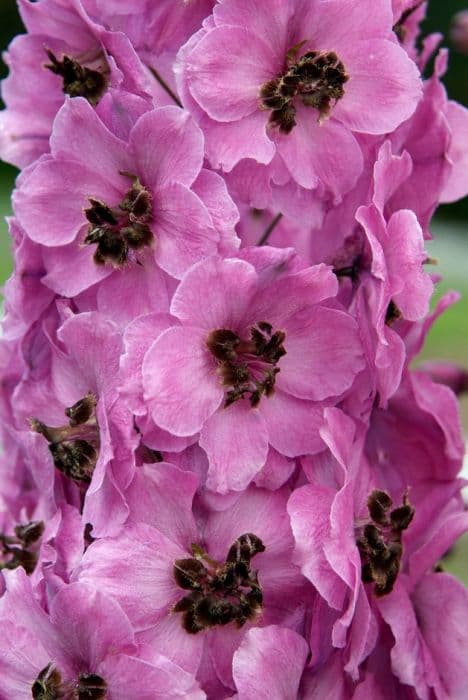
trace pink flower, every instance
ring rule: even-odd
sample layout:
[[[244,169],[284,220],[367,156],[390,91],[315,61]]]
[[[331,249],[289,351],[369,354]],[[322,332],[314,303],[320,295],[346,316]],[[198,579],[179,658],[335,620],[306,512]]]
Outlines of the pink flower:
[[[105,697],[111,700],[122,700],[129,697],[129,692],[143,700],[153,700],[157,698],[187,698],[201,700],[205,697],[192,676],[155,651],[138,646],[130,623],[120,607],[106,595],[82,583],[75,583],[61,588],[50,603],[49,615],[40,608],[23,576],[13,574],[9,579],[8,591],[4,597],[0,616],[2,627],[0,663],[2,682],[0,693],[1,700],[53,697]]]
[[[110,133],[85,99],[77,98],[64,105],[56,119],[51,140],[51,154],[23,173],[21,184],[15,195],[15,210],[19,220],[31,239],[44,246],[44,259],[47,275],[44,281],[57,293],[73,297],[126,265],[140,264],[156,273],[155,264],[177,278],[194,262],[217,251],[219,238],[208,209],[191,188],[200,174],[203,156],[203,141],[201,133],[188,114],[175,107],[166,107],[143,114],[132,128],[128,143]],[[232,220],[229,197],[223,192],[217,206],[227,200],[228,214]],[[50,200],[61,204],[50,207]]]
[[[152,644],[183,668],[197,674],[201,682],[208,683],[216,679],[227,688],[234,688],[232,676],[232,657],[248,629],[259,625],[280,624],[290,627],[300,626],[302,619],[301,597],[304,593],[304,580],[291,562],[292,538],[286,511],[287,489],[280,489],[274,493],[250,487],[234,503],[218,511],[203,512],[197,524],[192,513],[192,501],[198,482],[192,473],[182,472],[170,464],[147,466],[138,474],[127,494],[131,509],[130,522],[117,538],[96,540],[88,549],[76,574],[79,580],[105,590],[122,606],[141,640]],[[203,654],[211,658],[213,666],[209,673],[201,663]]]
[[[337,290],[337,279],[325,265],[299,270],[288,252],[265,249],[247,249],[244,260],[211,258],[193,267],[184,277],[172,300],[171,312],[181,323],[160,334],[145,356],[142,367],[144,396],[154,422],[163,429],[179,436],[191,436],[200,431],[200,444],[207,453],[210,464],[207,487],[220,492],[244,489],[265,463],[269,444],[282,454],[291,457],[320,449],[321,441],[316,430],[322,421],[323,401],[333,401],[350,387],[356,375],[362,368],[362,355],[355,322],[332,300]]]
[[[2,159],[24,168],[49,150],[49,139],[54,118],[67,95],[73,98],[80,95],[105,115],[120,91],[148,101],[147,80],[137,56],[128,39],[123,33],[108,31],[91,20],[84,10],[80,0],[71,0],[65,4],[59,0],[42,0],[38,2],[20,0],[19,6],[28,34],[17,37],[10,46],[5,58],[10,68],[10,75],[2,84],[2,96],[7,108],[0,114],[0,152]]]
[[[207,150],[212,165],[228,171],[244,157],[266,164],[271,163],[276,154],[292,178],[302,187],[315,188],[321,182],[336,195],[342,195],[353,186],[362,169],[362,155],[352,132],[379,134],[391,131],[412,114],[422,91],[417,69],[397,43],[392,30],[392,14],[387,2],[372,3],[372,12],[367,4],[335,0],[326,3],[297,0],[255,3],[255,7],[237,0],[225,0],[214,8],[212,17],[180,52],[180,90],[186,105],[196,114],[207,137]],[[346,162],[346,176],[334,175],[335,165]]]

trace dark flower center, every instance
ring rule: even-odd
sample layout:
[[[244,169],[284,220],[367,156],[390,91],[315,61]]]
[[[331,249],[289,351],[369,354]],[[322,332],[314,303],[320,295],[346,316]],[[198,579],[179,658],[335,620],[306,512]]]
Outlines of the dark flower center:
[[[150,245],[153,239],[153,234],[148,224],[152,217],[152,197],[136,176],[126,173],[122,173],[133,180],[133,184],[117,207],[112,208],[100,200],[89,198],[90,207],[84,210],[86,217],[90,225],[84,243],[98,245],[94,254],[94,261],[99,265],[109,262],[117,267],[121,267],[128,259],[130,250],[137,250],[145,246]]]
[[[263,607],[263,596],[256,571],[251,569],[251,559],[258,553],[266,550],[260,538],[248,532],[239,537],[230,548],[225,563],[214,562],[198,545],[191,545],[194,557],[175,561],[173,570],[175,580],[180,587],[191,592],[185,596],[172,609],[183,614],[182,623],[185,630],[192,634],[220,625],[225,625],[234,621],[239,629],[249,620],[254,619]]]
[[[80,673],[76,683],[63,682],[61,675],[57,668],[50,662],[39,674],[32,687],[32,696],[34,700],[105,700],[107,693],[107,684],[98,674],[88,674]]]
[[[41,537],[44,531],[44,523],[41,521],[32,521],[24,525],[19,525],[14,528],[15,535],[11,536],[0,534],[0,544],[3,562],[0,562],[0,569],[14,569],[22,566],[28,575],[33,572],[37,564],[39,543]]]
[[[282,74],[264,84],[260,91],[261,104],[264,109],[271,110],[269,122],[283,133],[289,134],[296,124],[296,101],[300,100],[304,106],[315,108],[319,114],[319,121],[323,120],[329,116],[333,104],[344,96],[344,85],[349,78],[343,64],[333,51],[308,51],[300,59],[296,60],[298,52],[305,42],[301,42],[290,50],[286,57],[286,68]]]
[[[89,484],[97,461],[100,445],[99,430],[95,414],[96,400],[95,396],[90,393],[64,411],[69,420],[68,425],[57,427],[50,427],[35,419],[31,419],[31,426],[34,431],[43,435],[48,441],[56,468],[64,474],[78,483]]]
[[[377,596],[384,596],[391,592],[399,572],[403,552],[402,537],[402,532],[408,528],[414,516],[414,509],[409,502],[407,494],[404,495],[402,506],[392,509],[393,502],[390,496],[384,491],[374,490],[368,498],[368,508],[370,520],[363,528],[361,534],[357,540],[357,545],[360,552],[362,565],[362,580],[366,583],[374,583],[374,591]]]
[[[80,63],[75,59],[67,55],[63,55],[62,60],[58,60],[52,51],[46,49],[47,55],[51,62],[45,65],[46,68],[55,74],[61,76],[63,80],[63,84],[62,88],[63,92],[71,97],[75,97],[80,96],[86,98],[91,105],[96,106],[107,89],[108,81],[107,75],[109,71],[107,63],[103,57],[94,68],[88,67]],[[101,70],[96,70],[97,66]]]
[[[218,371],[222,379],[223,386],[227,388],[225,402],[226,407],[238,400],[248,396],[252,407],[258,406],[262,395],[270,396],[274,393],[275,379],[280,368],[276,366],[281,357],[287,353],[283,345],[286,336],[283,331],[273,332],[272,325],[266,322],[259,322],[254,326],[250,328],[250,340],[243,340],[233,331],[226,329],[219,329],[212,332],[207,339],[207,344],[209,349],[218,362]]]
[[[386,325],[390,326],[396,321],[402,318],[401,312],[393,300],[391,300],[387,308],[385,319]]]
[[[417,9],[422,5],[425,0],[417,0],[414,5],[414,6],[407,9],[403,12],[398,21],[393,27],[393,30],[397,37],[400,43],[402,43],[406,40],[407,29],[405,25],[406,22]]]

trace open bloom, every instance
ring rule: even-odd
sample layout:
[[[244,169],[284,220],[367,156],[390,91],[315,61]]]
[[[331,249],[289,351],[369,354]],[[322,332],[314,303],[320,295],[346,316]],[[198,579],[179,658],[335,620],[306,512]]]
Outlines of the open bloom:
[[[379,134],[391,131],[413,113],[421,92],[418,70],[398,43],[392,30],[393,20],[390,4],[384,0],[374,3],[333,0],[328,2],[296,0],[251,3],[240,0],[225,0],[214,7],[211,18],[180,52],[180,89],[184,102],[199,118],[207,139],[207,151],[212,164],[228,171],[244,157],[266,164],[271,163],[277,153],[276,172],[286,170],[297,183],[306,188],[314,188],[320,183],[335,195],[341,195],[353,186],[362,168],[361,152],[353,132]]]
[[[23,172],[21,185],[15,196],[15,211],[28,236],[45,247],[44,261],[48,273],[43,282],[60,294],[74,296],[123,267],[137,264],[154,270],[156,265],[177,278],[194,262],[218,250],[219,232],[214,226],[208,209],[191,188],[201,172],[203,156],[203,138],[199,129],[187,113],[175,107],[166,107],[143,114],[133,126],[128,142],[114,135],[102,122],[89,104],[82,97],[67,101],[56,119],[51,140],[51,157],[46,156],[31,168]],[[228,217],[232,218],[226,191],[223,198],[228,201]],[[221,192],[218,207],[223,201]]]
[[[151,700],[158,698],[187,698],[201,700],[205,697],[192,675],[183,670],[155,650],[147,650],[137,645],[131,624],[117,603],[104,594],[82,583],[74,583],[61,588],[50,603],[48,616],[35,599],[30,587],[20,571],[11,576],[0,614],[2,629],[0,669],[2,680],[0,690],[0,700],[20,700],[56,698],[123,700],[130,697]]]
[[[91,544],[76,572],[78,580],[107,591],[123,607],[140,639],[152,644],[184,669],[196,673],[202,685],[216,682],[233,689],[232,656],[249,628],[271,624],[301,628],[305,581],[291,561],[292,537],[286,510],[288,488],[271,492],[250,487],[233,503],[218,511],[202,512],[197,524],[192,512],[192,501],[197,485],[197,478],[190,472],[182,472],[171,464],[145,466],[137,475],[127,494],[131,510],[130,521],[118,537],[101,539]]]
[[[114,99],[120,100],[119,93],[129,94],[131,102],[150,101],[146,91],[146,76],[130,42],[124,33],[109,31],[89,18],[79,0],[71,0],[65,4],[59,0],[43,0],[36,2],[21,0],[19,4],[22,18],[29,34],[15,37],[6,55],[6,61],[10,68],[10,76],[2,83],[2,96],[7,108],[0,114],[0,153],[3,159],[24,168],[49,150],[49,139],[54,118],[67,96],[74,98],[80,96],[88,100],[89,104],[104,114],[113,109]]]
[[[178,436],[189,436],[200,432],[200,444],[207,453],[210,464],[207,487],[217,491],[243,490],[265,463],[269,444],[285,456],[292,457],[322,449],[317,427],[322,423],[322,402],[335,400],[351,386],[357,373],[364,367],[356,322],[333,301],[338,282],[330,269],[323,265],[298,270],[288,251],[250,249],[244,254],[245,260],[211,258],[194,266],[185,276],[173,297],[171,312],[181,323],[161,333],[146,354],[143,363],[143,390],[152,418],[157,425]]]

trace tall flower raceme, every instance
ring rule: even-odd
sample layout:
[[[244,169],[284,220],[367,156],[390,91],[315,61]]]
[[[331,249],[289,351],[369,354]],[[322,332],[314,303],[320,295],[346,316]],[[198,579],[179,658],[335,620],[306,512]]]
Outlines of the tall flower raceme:
[[[16,268],[6,286],[1,344],[0,579],[0,700],[189,698],[200,699],[362,700],[391,698],[461,700],[468,696],[468,595],[460,582],[442,571],[444,555],[468,527],[460,474],[464,448],[456,395],[467,391],[464,369],[435,362],[411,368],[433,323],[457,298],[450,292],[429,311],[437,276],[426,247],[436,206],[467,195],[467,109],[449,100],[441,82],[448,59],[437,35],[419,35],[427,4],[416,0],[325,0],[122,2],[111,0],[19,0],[27,33],[15,39],[5,56],[11,71],[1,90],[6,106],[0,117],[1,157],[23,168],[17,180],[10,226]]]

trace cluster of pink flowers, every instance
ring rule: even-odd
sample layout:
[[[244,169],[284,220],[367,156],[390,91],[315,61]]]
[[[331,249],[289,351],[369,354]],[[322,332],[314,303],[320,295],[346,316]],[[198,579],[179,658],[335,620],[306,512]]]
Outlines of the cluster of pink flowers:
[[[440,567],[440,560],[468,525],[459,476],[464,450],[456,394],[468,388],[467,374],[445,365],[410,368],[434,320],[458,298],[451,292],[429,311],[436,276],[425,248],[435,207],[468,193],[468,110],[449,100],[441,82],[447,58],[438,36],[419,37],[426,3],[408,0],[18,0],[27,34],[15,38],[5,56],[11,72],[1,88],[6,107],[0,117],[0,157],[20,167],[10,222],[16,268],[5,289],[5,315],[1,340],[0,593],[0,700],[149,700],[174,698],[259,700],[462,700],[468,696],[468,591]]]

